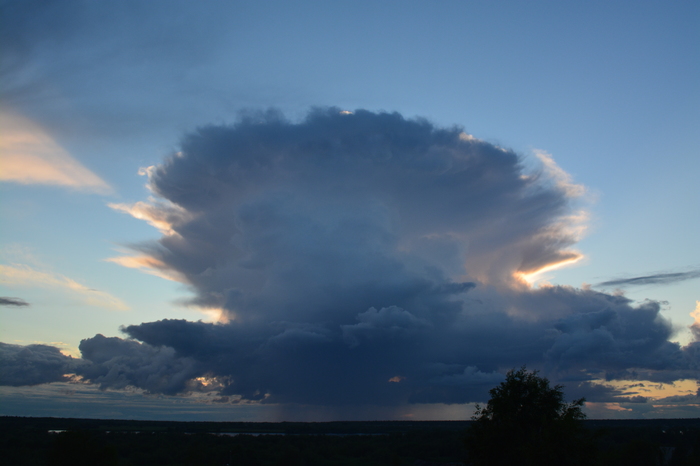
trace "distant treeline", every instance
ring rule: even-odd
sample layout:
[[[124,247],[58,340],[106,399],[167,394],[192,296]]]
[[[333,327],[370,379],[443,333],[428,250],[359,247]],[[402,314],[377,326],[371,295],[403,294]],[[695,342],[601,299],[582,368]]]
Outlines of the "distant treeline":
[[[125,432],[133,431],[146,432],[214,433],[261,433],[310,434],[378,434],[405,433],[413,431],[439,430],[444,431],[464,431],[472,421],[352,421],[318,422],[205,422],[119,420],[36,417],[16,417],[2,416],[0,420],[0,428],[25,428],[55,430],[79,430]]]
[[[32,465],[103,465],[107,466],[158,465],[240,465],[335,465],[340,466],[363,465],[414,465],[462,464],[467,458],[462,441],[471,421],[387,421],[302,423],[292,422],[270,423],[238,422],[184,422],[52,418],[0,417],[0,464],[17,466]],[[589,420],[584,422],[595,439],[596,464],[621,466],[632,465],[700,465],[700,419],[663,419],[659,420]]]

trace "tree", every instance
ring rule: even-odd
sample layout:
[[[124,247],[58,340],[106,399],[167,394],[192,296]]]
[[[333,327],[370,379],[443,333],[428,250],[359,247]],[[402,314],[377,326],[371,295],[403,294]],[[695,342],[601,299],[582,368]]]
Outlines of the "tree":
[[[567,404],[564,400],[563,386],[550,387],[548,379],[538,376],[538,371],[528,372],[524,366],[518,370],[513,369],[507,373],[506,380],[489,392],[491,397],[486,407],[478,406],[465,441],[468,453],[468,464],[478,465],[582,465],[591,463],[593,456],[592,442],[581,422],[586,417],[581,408],[586,400],[582,398]]]

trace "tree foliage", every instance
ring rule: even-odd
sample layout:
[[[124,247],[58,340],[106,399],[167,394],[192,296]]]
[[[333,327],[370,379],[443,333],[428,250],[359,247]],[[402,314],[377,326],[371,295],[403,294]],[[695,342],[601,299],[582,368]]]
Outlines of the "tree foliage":
[[[581,421],[586,418],[581,408],[586,400],[582,398],[569,403],[564,402],[563,386],[558,385],[551,388],[548,379],[539,376],[537,371],[529,372],[523,367],[518,370],[513,369],[507,373],[505,382],[490,390],[491,397],[486,407],[477,407],[470,430],[465,441],[469,456],[468,463],[475,465],[581,465],[590,463],[593,455],[590,439]]]

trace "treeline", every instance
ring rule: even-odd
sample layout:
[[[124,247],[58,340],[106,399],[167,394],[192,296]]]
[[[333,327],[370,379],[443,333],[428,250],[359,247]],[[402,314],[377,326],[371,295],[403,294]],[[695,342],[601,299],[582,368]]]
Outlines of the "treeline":
[[[217,465],[293,465],[393,465],[414,464],[417,459],[441,464],[460,460],[464,455],[462,444],[463,429],[447,423],[433,423],[444,428],[428,428],[422,423],[363,422],[311,423],[209,423],[87,420],[79,419],[23,418],[2,418],[0,433],[3,465],[120,465]],[[244,434],[229,435],[223,433],[240,432],[263,433],[259,435]]]
[[[170,432],[193,433],[264,433],[305,434],[384,434],[431,430],[452,431],[464,431],[473,421],[345,421],[323,422],[253,422],[167,421],[117,420],[40,417],[17,417],[5,416],[0,418],[0,428],[4,429],[83,430],[119,432]]]
[[[106,420],[2,417],[0,421],[0,464],[20,466],[29,465],[103,465],[107,466],[156,465],[237,465],[308,465],[417,465],[460,464],[467,458],[463,441],[469,422],[412,422],[408,421],[307,423],[228,423]],[[583,421],[594,439],[595,464],[620,466],[633,465],[700,465],[700,419],[677,420]],[[243,432],[249,434],[223,435]]]

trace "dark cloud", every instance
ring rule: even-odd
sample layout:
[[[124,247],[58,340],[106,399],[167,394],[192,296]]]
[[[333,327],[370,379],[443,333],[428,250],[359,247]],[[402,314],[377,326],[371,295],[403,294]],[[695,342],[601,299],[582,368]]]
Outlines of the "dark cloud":
[[[341,406],[483,402],[508,369],[525,364],[566,385],[568,394],[588,397],[592,401],[642,403],[640,396],[592,382],[601,379],[669,381],[697,377],[700,370],[700,342],[684,346],[669,341],[674,332],[655,301],[636,305],[623,296],[561,286],[530,288],[522,277],[539,269],[579,257],[572,249],[578,230],[571,187],[554,171],[526,172],[518,154],[472,138],[458,128],[441,129],[423,120],[407,120],[397,113],[342,112],[338,109],[319,109],[297,124],[274,112],[250,114],[233,126],[207,126],[183,138],[180,151],[148,171],[150,187],[157,199],[153,203],[115,206],[149,221],[164,233],[158,241],[133,245],[133,261],[185,282],[193,294],[189,304],[221,310],[224,319],[217,323],[164,320],[123,327],[128,339],[93,337],[79,345],[85,362],[77,373],[104,388],[138,387],[154,394],[212,390],[219,401]]]
[[[632,403],[647,403],[648,399],[647,397],[636,395],[637,396],[632,396],[626,399],[625,402]]]
[[[24,300],[20,298],[10,297],[0,297],[0,306],[13,306],[18,307],[29,306],[29,303]]]
[[[239,400],[285,403],[341,405],[354,404],[450,403],[479,401],[488,398],[488,390],[502,380],[504,370],[525,362],[566,385],[569,396],[585,396],[592,402],[643,402],[636,394],[589,383],[596,378],[667,381],[698,376],[696,345],[683,348],[667,341],[671,329],[659,314],[659,307],[648,302],[644,308],[634,308],[623,298],[592,292],[557,287],[533,291],[530,297],[545,308],[571,300],[561,316],[526,322],[494,309],[483,315],[467,312],[447,325],[420,319],[397,307],[369,310],[358,315],[355,324],[340,327],[329,323],[304,324],[287,322],[218,324],[169,319],[124,328],[126,334],[143,342],[98,336],[80,343],[84,359],[89,362],[77,372],[87,380],[99,383],[103,389],[135,386],[154,393],[182,393],[194,390],[215,390],[232,401]],[[196,381],[200,376],[210,379],[209,384]],[[611,312],[598,311],[606,305]],[[633,372],[628,368],[645,368]]]
[[[79,346],[83,359],[90,363],[80,368],[78,372],[84,379],[97,384],[102,388],[116,388],[137,387],[152,393],[174,394],[186,391],[192,384],[191,380],[200,375],[192,360],[185,357],[177,357],[171,347],[156,347],[114,337],[108,338],[98,334],[93,338],[82,340]]]
[[[319,318],[300,314],[318,312],[344,304],[344,322],[371,307],[401,306],[404,300],[425,307],[433,308],[463,283],[475,281],[498,283],[512,281],[514,272],[530,272],[549,264],[570,259],[577,254],[567,249],[576,239],[566,222],[571,212],[565,191],[549,184],[544,175],[526,175],[517,154],[465,136],[459,129],[440,129],[423,120],[405,120],[401,115],[360,111],[350,115],[332,109],[313,111],[303,123],[291,124],[274,112],[249,117],[233,127],[205,127],[184,139],[181,154],[150,170],[150,188],[185,212],[178,218],[168,212],[173,232],[155,243],[141,245],[136,249],[160,261],[164,269],[180,273],[196,292],[195,304],[223,307],[239,318]]]
[[[34,385],[67,380],[66,374],[75,372],[80,361],[64,355],[56,348],[52,346],[37,344],[24,346],[0,343],[0,385],[18,386],[27,385]]]
[[[600,403],[644,403],[646,399],[645,397],[632,394],[611,386],[596,383],[584,382],[580,382],[576,383],[564,381],[562,384],[567,397],[574,399],[584,397],[587,402]]]
[[[685,272],[667,273],[658,274],[629,278],[624,278],[611,280],[599,283],[594,286],[598,287],[615,286],[620,287],[646,285],[664,285],[692,279],[700,278],[700,269]]]

